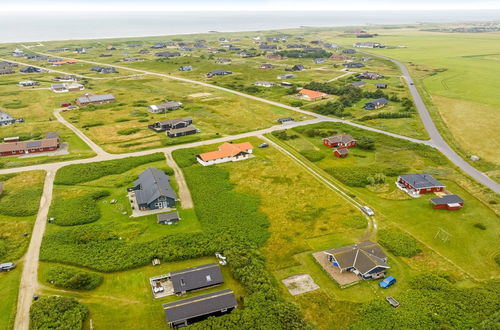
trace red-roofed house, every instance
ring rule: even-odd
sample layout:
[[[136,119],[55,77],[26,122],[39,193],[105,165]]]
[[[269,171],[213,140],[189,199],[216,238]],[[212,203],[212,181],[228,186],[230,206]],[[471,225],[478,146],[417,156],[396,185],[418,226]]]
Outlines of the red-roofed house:
[[[225,143],[219,147],[217,151],[208,152],[197,155],[197,161],[204,166],[207,166],[220,163],[238,161],[250,158],[253,151],[253,146],[250,142],[238,143],[240,144]]]
[[[324,98],[328,96],[328,94],[321,92],[311,90],[307,89],[301,89],[299,92],[299,97],[302,99],[312,101],[319,100]]]
[[[356,146],[357,141],[349,134],[342,134],[334,136],[333,136],[326,138],[323,139],[323,144],[331,148],[350,148]]]

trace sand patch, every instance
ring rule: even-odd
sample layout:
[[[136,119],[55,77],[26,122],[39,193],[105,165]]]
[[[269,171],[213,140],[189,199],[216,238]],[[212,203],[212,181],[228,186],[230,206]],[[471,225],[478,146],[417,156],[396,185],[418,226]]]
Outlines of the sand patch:
[[[211,93],[194,93],[196,94],[191,94],[187,96],[193,98],[206,97],[212,95]]]
[[[283,283],[287,288],[291,295],[296,295],[316,290],[320,288],[314,281],[309,274],[297,274],[282,280]]]

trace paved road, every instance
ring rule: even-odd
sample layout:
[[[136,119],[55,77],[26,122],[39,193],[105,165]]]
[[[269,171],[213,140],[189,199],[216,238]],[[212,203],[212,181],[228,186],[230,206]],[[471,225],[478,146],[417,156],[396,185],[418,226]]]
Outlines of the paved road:
[[[486,175],[475,168],[468,163],[451,148],[442,137],[434,123],[427,108],[422,99],[416,87],[406,66],[401,62],[392,58],[368,52],[363,52],[365,53],[391,61],[399,67],[402,73],[402,76],[406,81],[418,112],[426,130],[430,137],[431,144],[447,157],[451,161],[463,171],[474,179],[495,192],[500,194],[500,185]]]
[[[43,194],[40,201],[40,205],[31,236],[30,244],[28,250],[23,259],[23,269],[20,283],[17,308],[14,328],[17,330],[29,330],[29,312],[33,296],[36,292],[38,283],[38,269],[40,248],[47,221],[47,216],[51,202],[52,196],[53,184],[55,175],[55,171],[48,171],[44,183]]]

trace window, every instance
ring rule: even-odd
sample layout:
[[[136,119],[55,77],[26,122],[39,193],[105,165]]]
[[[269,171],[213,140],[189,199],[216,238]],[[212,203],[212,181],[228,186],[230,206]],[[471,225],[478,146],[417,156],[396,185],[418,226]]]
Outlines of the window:
[[[209,282],[213,281],[212,280],[210,275],[207,275],[206,277],[206,281]]]
[[[181,286],[185,286],[186,284],[183,278],[180,279]]]

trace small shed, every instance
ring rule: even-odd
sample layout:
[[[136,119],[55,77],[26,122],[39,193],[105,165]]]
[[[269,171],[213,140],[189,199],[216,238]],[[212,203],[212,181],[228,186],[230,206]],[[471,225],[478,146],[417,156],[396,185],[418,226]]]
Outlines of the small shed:
[[[157,216],[157,223],[160,224],[171,224],[176,223],[181,219],[178,213],[179,212],[169,212],[171,213],[167,213],[159,214]]]
[[[434,209],[435,209],[457,210],[462,208],[464,204],[464,201],[458,196],[454,194],[450,194],[452,195],[446,195],[442,197],[438,198],[434,198],[430,199],[431,204],[432,204]]]

